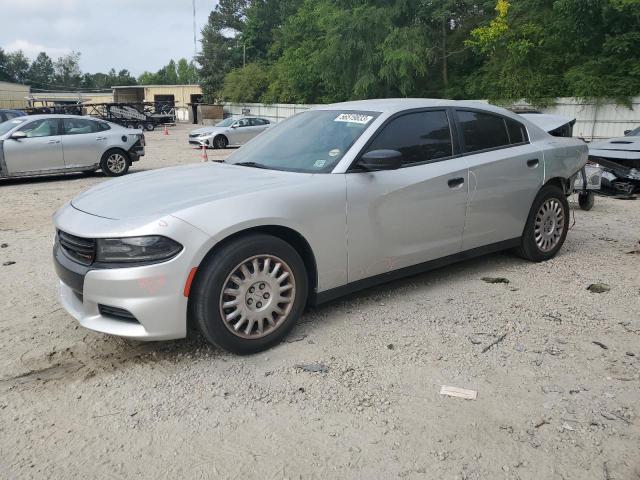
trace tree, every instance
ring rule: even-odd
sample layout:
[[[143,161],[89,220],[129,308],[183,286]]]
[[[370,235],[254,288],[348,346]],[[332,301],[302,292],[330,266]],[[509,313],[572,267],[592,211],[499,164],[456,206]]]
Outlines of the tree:
[[[17,83],[24,83],[27,81],[30,62],[20,49],[19,51],[10,53],[7,56],[7,69],[10,80]]]
[[[79,66],[80,54],[79,52],[71,52],[70,54],[64,55],[58,58],[54,64],[55,76],[56,83],[65,87],[79,87],[82,82],[82,73]]]
[[[9,70],[9,61],[7,56],[2,48],[0,48],[0,81],[8,82],[12,80]]]
[[[214,100],[223,85],[225,75],[233,69],[242,66],[243,58],[243,49],[237,38],[243,27],[245,12],[249,0],[221,0],[210,14],[207,23],[202,31],[202,51],[195,59],[201,66],[199,74],[205,99],[210,101]]]
[[[269,84],[269,71],[263,66],[256,63],[252,63],[243,68],[233,70],[226,75],[224,81],[224,85],[220,93],[220,97],[225,101],[238,102],[257,102],[261,100]]]
[[[33,86],[37,88],[48,88],[55,82],[54,75],[55,73],[54,64],[51,58],[44,52],[40,52],[36,58],[31,64],[27,74],[28,82]]]
[[[186,58],[181,58],[177,64],[177,68],[178,84],[193,84],[197,83],[198,79],[198,73],[196,68],[193,62],[189,62]]]

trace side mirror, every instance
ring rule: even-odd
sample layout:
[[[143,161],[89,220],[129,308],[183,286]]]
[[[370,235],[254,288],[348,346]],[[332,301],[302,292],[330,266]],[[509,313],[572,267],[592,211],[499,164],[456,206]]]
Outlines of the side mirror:
[[[401,152],[394,150],[374,150],[366,153],[361,157],[357,163],[357,165],[364,169],[369,171],[390,170],[394,170],[400,168],[402,165],[402,158],[403,156]]]
[[[21,131],[16,131],[18,132],[14,132],[10,137],[12,139],[16,140],[20,140],[28,137],[26,133]]]
[[[235,123],[233,124],[232,124],[230,128],[234,129],[238,128],[239,125]]]
[[[631,134],[631,130],[626,130],[625,129],[624,134],[626,137],[630,132]]]

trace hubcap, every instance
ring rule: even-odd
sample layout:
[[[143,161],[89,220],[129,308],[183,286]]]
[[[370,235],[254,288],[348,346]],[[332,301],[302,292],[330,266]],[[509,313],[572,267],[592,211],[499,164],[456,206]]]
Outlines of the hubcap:
[[[283,260],[271,255],[258,255],[245,260],[234,268],[225,281],[220,298],[220,312],[225,325],[233,334],[242,338],[256,339],[269,334],[281,326],[288,316],[293,306],[295,298],[295,279],[290,268]]]
[[[537,246],[543,252],[548,252],[552,250],[557,246],[564,231],[564,223],[565,215],[563,205],[556,198],[551,198],[544,202],[536,215],[534,233]]]
[[[109,156],[107,160],[107,166],[112,173],[118,174],[123,172],[126,166],[126,160],[124,156],[118,153],[114,153]]]

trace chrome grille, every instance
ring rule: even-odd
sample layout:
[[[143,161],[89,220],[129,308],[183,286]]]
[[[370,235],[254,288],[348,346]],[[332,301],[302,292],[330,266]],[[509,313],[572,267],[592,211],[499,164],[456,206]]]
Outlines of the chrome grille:
[[[75,236],[59,230],[58,233],[58,241],[62,249],[67,256],[73,260],[81,264],[86,265],[92,264],[95,259],[96,253],[96,243],[94,239],[89,239]]]

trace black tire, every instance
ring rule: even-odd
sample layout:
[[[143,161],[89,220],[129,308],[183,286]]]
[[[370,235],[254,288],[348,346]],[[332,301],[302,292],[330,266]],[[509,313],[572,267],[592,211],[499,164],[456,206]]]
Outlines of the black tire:
[[[303,312],[306,303],[308,291],[308,279],[303,260],[292,246],[279,238],[264,234],[251,234],[229,242],[203,261],[199,268],[191,290],[189,302],[189,319],[196,325],[207,341],[227,351],[242,355],[260,352],[280,342],[291,330]],[[255,324],[243,323],[239,332],[233,333],[231,324],[236,320],[228,322],[223,318],[223,314],[229,315],[229,310],[224,310],[222,303],[230,297],[223,296],[223,290],[228,290],[231,277],[240,265],[260,256],[275,257],[285,263],[281,271],[289,270],[293,285],[287,306],[281,308],[288,309],[288,313],[275,321],[273,328],[260,320],[266,328],[261,334],[259,330],[253,330]],[[249,294],[251,282],[255,279],[250,279],[242,286],[236,283],[237,298],[242,298],[243,303]],[[244,336],[243,328],[250,328],[252,334]],[[238,307],[231,307],[231,311],[242,308],[252,308],[242,305]],[[246,299],[247,305],[251,305],[251,299]],[[264,262],[258,271],[262,273]],[[259,306],[256,301],[252,307]],[[256,294],[262,293],[256,289]]]
[[[150,123],[146,123],[144,127],[145,127],[144,129],[149,132],[154,131],[155,127],[155,125],[153,123],[149,122]]]
[[[583,191],[578,193],[578,199],[579,207],[583,210],[588,211],[592,209],[594,205],[595,199],[595,194],[591,191]]]
[[[144,132],[145,125],[143,123],[139,123],[137,124],[136,125],[136,129],[143,130]]]
[[[224,149],[227,147],[228,143],[228,139],[223,135],[219,135],[214,138],[213,144],[214,148],[219,149]]]
[[[562,189],[555,185],[545,185],[539,192],[532,205],[521,239],[521,244],[517,251],[520,256],[530,261],[539,262],[548,260],[554,257],[558,252],[565,241],[569,226],[570,213],[568,201]],[[557,201],[557,205],[562,211],[562,230],[559,236],[549,248],[548,250],[541,248],[536,240],[536,224],[537,218],[544,218],[544,216],[540,216],[543,205],[547,206],[553,204],[553,200]],[[554,227],[560,223],[552,222]]]
[[[131,161],[128,155],[124,150],[118,149],[110,149],[103,154],[100,163],[100,168],[104,174],[111,177],[115,177],[125,175],[128,171],[131,165]],[[115,156],[120,156],[124,161],[124,165],[122,165],[120,159],[116,160]]]

